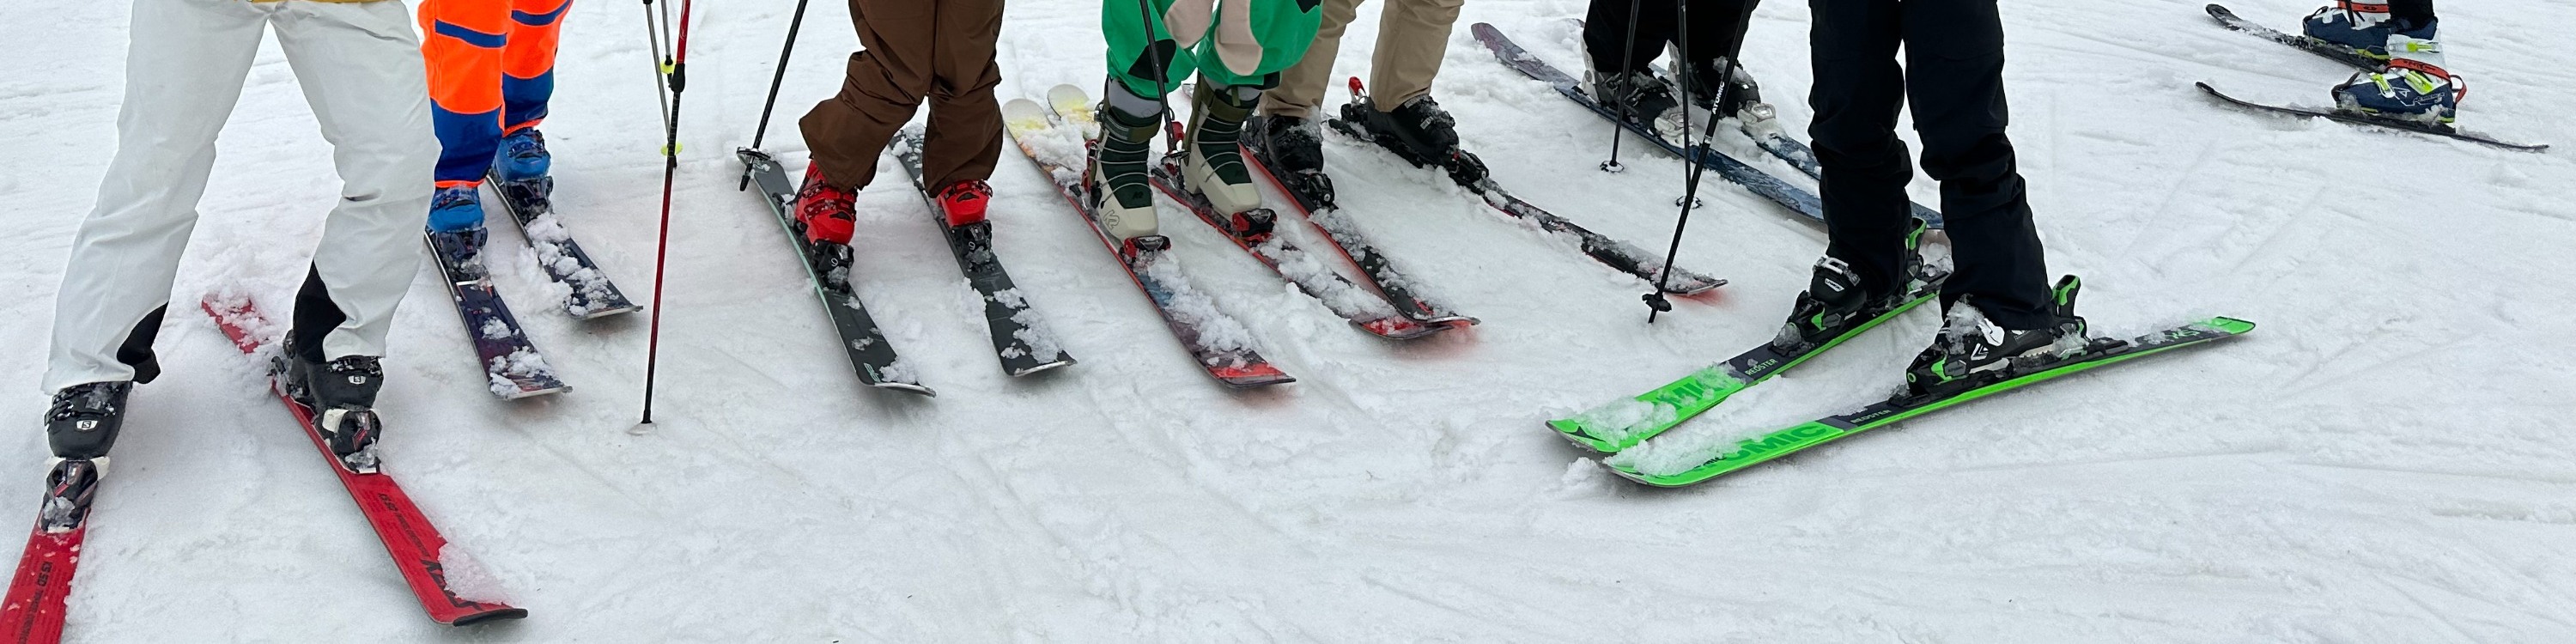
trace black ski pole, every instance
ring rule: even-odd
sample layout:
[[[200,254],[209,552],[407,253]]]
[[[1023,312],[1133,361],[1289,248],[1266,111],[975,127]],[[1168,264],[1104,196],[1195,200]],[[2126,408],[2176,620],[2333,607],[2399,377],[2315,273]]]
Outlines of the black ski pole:
[[[769,124],[778,94],[783,82],[783,77],[807,7],[807,0],[798,0],[791,19],[791,23],[774,73],[772,83],[768,90],[753,141],[750,147],[755,150],[760,149],[765,138],[765,131]],[[740,180],[738,191],[747,189],[751,174],[745,173]]]
[[[1697,201],[1696,195],[1705,166],[1701,155],[1714,154],[1714,150],[1704,150],[1692,141],[1687,120],[1691,82],[1697,63],[1690,56],[1690,26],[1686,0],[1677,7],[1677,22],[1681,23],[1679,74],[1682,92],[1684,150],[1690,153],[1686,159],[1687,175],[1675,231],[1656,282],[1656,289],[1642,298],[1650,308],[1649,323],[1653,323],[1659,313],[1671,310],[1671,304],[1664,294],[1693,208]],[[1738,14],[1734,27],[1734,40],[1720,69],[1718,97],[1709,116],[1708,135],[1713,136],[1715,123],[1722,117],[1714,108],[1723,107],[1733,88],[1731,80],[1751,20],[1752,7],[1750,2]]]
[[[1628,76],[1624,82],[1625,96],[1617,97],[1621,123],[1614,125],[1613,141],[1610,158],[1599,166],[1604,172],[1619,173],[1625,168],[1618,160],[1627,122],[1634,120],[1630,110],[1636,89],[1633,76]],[[1630,0],[1626,35],[1621,56],[1623,74],[1634,74],[1634,46],[1642,0]],[[1675,0],[1677,4],[1687,0]]]
[[[648,336],[648,356],[641,424],[651,425],[658,361],[658,343],[667,260],[667,250],[679,146],[677,135],[681,103],[685,86],[685,55],[691,11],[693,0],[681,0],[683,4],[677,38],[668,64],[666,81],[670,91],[670,109],[666,126],[666,144],[663,149],[666,160],[658,239],[650,329]]]

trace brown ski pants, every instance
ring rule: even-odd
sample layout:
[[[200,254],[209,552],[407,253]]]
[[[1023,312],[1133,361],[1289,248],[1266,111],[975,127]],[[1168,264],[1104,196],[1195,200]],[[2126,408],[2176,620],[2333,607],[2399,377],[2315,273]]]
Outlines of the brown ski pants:
[[[817,105],[799,123],[823,176],[833,184],[858,189],[872,181],[879,156],[893,135],[927,98],[931,106],[923,159],[925,185],[934,190],[956,182],[988,179],[997,161],[1004,134],[994,91],[1001,77],[994,59],[1004,0],[850,0],[850,10],[863,51],[851,54],[841,92]]]

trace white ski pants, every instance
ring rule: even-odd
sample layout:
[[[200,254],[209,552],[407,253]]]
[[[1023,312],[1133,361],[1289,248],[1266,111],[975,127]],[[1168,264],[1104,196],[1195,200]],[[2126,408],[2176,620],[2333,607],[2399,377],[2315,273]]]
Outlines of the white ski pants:
[[[168,305],[178,264],[194,225],[214,160],[216,136],[236,104],[265,30],[273,28],[332,152],[342,190],[325,223],[312,266],[345,320],[326,335],[321,347],[326,356],[383,355],[391,319],[421,263],[421,240],[440,146],[433,133],[418,37],[402,2],[325,3],[306,0],[135,0],[117,146],[94,208],[78,232],[58,295],[52,345],[43,386],[48,393],[73,384],[133,379],[137,371],[116,356],[144,319]]]

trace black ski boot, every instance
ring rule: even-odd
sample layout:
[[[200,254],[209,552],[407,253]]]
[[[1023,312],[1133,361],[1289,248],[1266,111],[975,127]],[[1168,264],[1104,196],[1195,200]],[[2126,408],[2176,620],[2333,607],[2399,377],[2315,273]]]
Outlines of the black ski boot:
[[[1315,120],[1292,116],[1265,115],[1252,117],[1245,125],[1245,141],[1264,162],[1269,171],[1277,174],[1275,178],[1295,192],[1299,192],[1312,197],[1322,204],[1334,204],[1334,191],[1329,177],[1323,173],[1319,123]]]
[[[1099,109],[1100,138],[1093,145],[1090,172],[1091,192],[1090,199],[1103,227],[1120,242],[1158,235],[1158,223],[1149,172],[1153,139],[1160,127],[1159,115],[1132,117],[1115,108],[1104,105]]]
[[[2056,321],[2043,328],[2026,330],[2003,329],[1973,304],[1973,297],[1962,297],[1946,309],[1946,323],[1935,342],[1916,357],[1907,370],[1908,393],[1917,396],[1950,396],[2032,372],[2057,359],[2083,351],[2089,341],[2086,321],[2071,311],[2081,282],[2072,275],[2062,278],[2052,291],[2049,308]]]
[[[86,383],[67,387],[55,393],[47,414],[47,438],[55,457],[68,460],[105,459],[118,434],[127,397],[135,383],[127,381]]]
[[[290,340],[279,360],[287,395],[313,412],[315,429],[323,436],[330,449],[354,470],[371,471],[375,462],[372,449],[382,428],[372,405],[382,385],[384,372],[377,356],[347,356],[325,362],[307,361]]]
[[[1670,85],[1651,73],[1641,71],[1622,74],[1589,73],[1583,89],[1592,100],[1620,114],[1631,122],[1651,127],[1680,105]]]
[[[1920,240],[1929,229],[1927,222],[1917,219],[1906,239],[1905,282],[1872,292],[1864,288],[1861,277],[1846,262],[1830,256],[1820,258],[1814,268],[1810,287],[1797,298],[1788,321],[1772,342],[1773,349],[1785,355],[1797,355],[1807,352],[1897,308],[1937,286],[1947,274],[1928,266],[1920,256]]]
[[[1452,156],[1458,148],[1459,141],[1454,129],[1456,121],[1427,94],[1405,102],[1388,111],[1365,110],[1366,123],[1375,140],[1409,159],[1437,160]]]
[[[1774,115],[1773,107],[1762,100],[1758,83],[1740,64],[1734,67],[1729,79],[1722,84],[1728,86],[1725,91],[1720,91],[1719,71],[1727,62],[1722,58],[1703,65],[1692,65],[1691,92],[1690,101],[1694,106],[1707,110],[1721,118],[1735,117],[1749,124],[1759,121],[1770,121]]]

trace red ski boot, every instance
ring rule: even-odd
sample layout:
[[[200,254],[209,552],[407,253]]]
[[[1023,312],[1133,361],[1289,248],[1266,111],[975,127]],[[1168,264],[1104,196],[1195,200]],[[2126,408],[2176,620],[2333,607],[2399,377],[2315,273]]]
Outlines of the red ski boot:
[[[803,227],[809,242],[827,242],[844,245],[850,243],[854,230],[854,195],[852,191],[828,184],[816,166],[809,166],[797,195],[794,213],[796,221]]]
[[[952,183],[934,194],[934,199],[949,227],[961,227],[985,221],[987,204],[993,192],[986,182],[981,180],[970,180]]]

